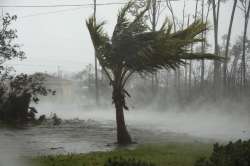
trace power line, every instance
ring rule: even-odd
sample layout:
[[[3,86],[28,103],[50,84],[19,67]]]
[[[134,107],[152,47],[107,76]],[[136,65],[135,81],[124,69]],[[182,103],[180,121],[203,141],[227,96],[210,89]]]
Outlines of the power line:
[[[67,5],[65,4],[49,5],[0,5],[1,8],[47,8],[68,7],[77,7],[92,6],[95,4],[91,3],[87,3],[89,4],[71,4]],[[124,2],[108,2],[106,3],[98,3],[95,5],[99,6],[115,5],[117,5],[128,4]]]
[[[33,14],[26,15],[18,17],[19,18],[25,18],[37,16],[47,15],[52,14],[61,13],[65,12],[78,10],[84,8],[82,7],[76,7],[78,8],[73,8],[61,10],[52,11],[46,12],[37,13]]]
[[[89,3],[87,4],[77,4],[65,5],[61,4],[53,5],[0,5],[0,9],[1,7],[3,11],[4,8],[50,8],[67,7],[75,7],[77,8],[73,8],[60,10],[45,12],[38,13],[27,15],[25,15],[18,18],[26,18],[30,17],[46,15],[60,13],[70,11],[78,10],[84,7],[88,7],[93,6],[95,5],[94,3]],[[99,6],[104,6],[119,5],[128,4],[124,2],[110,2],[108,3],[100,3],[96,4],[98,7]],[[166,2],[161,0],[160,0],[156,2]],[[177,0],[169,0],[172,1],[179,1]]]
[[[0,5],[1,8],[49,8],[66,7],[79,7],[90,6],[94,6],[95,4],[93,3],[88,3],[84,4],[64,4],[48,5]],[[118,5],[123,5],[128,3],[126,2],[106,2],[104,3],[96,3],[96,7],[97,6],[101,6]],[[159,0],[156,2],[167,2],[164,0]],[[178,0],[169,0],[172,1],[180,1]]]

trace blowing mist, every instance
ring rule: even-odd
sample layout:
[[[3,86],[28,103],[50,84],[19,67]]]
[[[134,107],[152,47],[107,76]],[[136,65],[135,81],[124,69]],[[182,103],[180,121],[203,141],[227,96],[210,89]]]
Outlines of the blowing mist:
[[[248,22],[250,13],[250,0],[233,1],[207,0],[179,1],[133,0],[125,2],[99,2],[95,0],[90,3],[71,1],[67,3],[41,0],[35,4],[23,0],[1,1],[2,14],[0,20],[0,166],[53,166],[57,165],[78,166],[82,165],[109,166],[185,166],[200,166],[249,165],[250,145],[250,75],[249,67],[250,47]],[[101,13],[106,15],[101,18]]]

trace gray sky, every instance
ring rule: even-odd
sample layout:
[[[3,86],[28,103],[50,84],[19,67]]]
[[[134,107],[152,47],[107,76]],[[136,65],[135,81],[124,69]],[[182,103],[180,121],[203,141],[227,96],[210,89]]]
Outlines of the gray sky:
[[[76,72],[82,70],[86,64],[94,63],[94,53],[93,48],[85,23],[85,19],[91,15],[93,11],[93,7],[89,6],[84,7],[71,7],[49,8],[3,8],[3,11],[11,14],[15,14],[19,17],[14,26],[18,32],[18,43],[22,44],[22,48],[26,53],[27,59],[20,62],[16,60],[10,63],[16,68],[17,72],[33,73],[38,71],[42,72],[46,71],[47,72],[53,73],[57,72],[58,67],[65,72]],[[35,1],[29,0],[0,0],[0,5],[44,5],[67,4],[79,4],[92,3],[92,0],[54,0],[53,2],[49,0],[39,0]],[[107,20],[106,30],[111,33],[116,20],[117,12],[121,5],[112,5],[108,6],[97,6],[97,16],[98,20]],[[219,31],[220,35],[225,34],[227,31],[231,12],[232,0],[230,0],[224,5],[223,3],[221,11],[220,27]],[[237,35],[241,34],[243,30],[244,22],[242,13],[238,10],[236,14],[233,30],[232,38],[235,39]],[[176,15],[181,18],[182,14],[183,0],[179,0],[181,1],[173,3]],[[194,10],[194,0],[186,0],[187,13],[193,14]],[[114,2],[126,2],[126,0],[97,0],[97,3]],[[209,34],[209,41],[213,42],[213,34],[211,30]],[[167,11],[161,15],[163,19],[166,15],[170,16]],[[212,17],[210,17],[210,23],[212,26]],[[248,36],[250,36],[250,29],[248,32]]]

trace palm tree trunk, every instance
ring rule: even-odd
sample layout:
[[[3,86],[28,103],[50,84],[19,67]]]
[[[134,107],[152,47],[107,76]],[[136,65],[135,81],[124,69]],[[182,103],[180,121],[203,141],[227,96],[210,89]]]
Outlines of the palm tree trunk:
[[[95,93],[96,105],[100,104],[99,103],[99,86],[98,77],[97,62],[97,52],[95,49],[95,58],[94,62],[95,66]],[[94,0],[94,20],[96,24],[96,0]]]
[[[127,130],[125,122],[124,115],[123,107],[125,98],[120,88],[114,87],[113,92],[113,99],[115,106],[116,111],[116,115],[117,133],[117,143],[120,145],[124,145],[131,144],[132,142],[131,138]]]

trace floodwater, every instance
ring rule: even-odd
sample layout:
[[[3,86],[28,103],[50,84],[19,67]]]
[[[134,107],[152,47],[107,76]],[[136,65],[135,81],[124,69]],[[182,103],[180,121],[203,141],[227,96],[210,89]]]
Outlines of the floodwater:
[[[90,119],[86,120],[73,119],[71,120],[64,120],[61,125],[57,126],[53,126],[52,124],[46,124],[39,126],[35,127],[31,127],[23,129],[0,129],[0,152],[4,153],[13,154],[19,154],[24,156],[37,155],[57,154],[78,153],[84,153],[94,151],[102,151],[111,150],[117,147],[116,143],[116,134],[115,125],[114,121],[95,121]],[[139,144],[148,143],[163,143],[173,141],[190,142],[195,141],[199,141],[201,138],[196,138],[189,136],[186,134],[179,134],[172,132],[164,132],[159,130],[149,129],[149,126],[144,128],[144,127],[140,125],[136,126],[133,124],[128,126],[130,132],[133,138],[133,140]],[[132,148],[138,144],[131,145]]]
[[[35,127],[30,127],[23,129],[0,129],[0,159],[9,153],[13,156],[23,156],[55,154],[80,153],[85,153],[93,151],[102,151],[111,150],[118,147],[115,143],[116,139],[115,122],[115,115],[112,109],[99,110],[90,109],[86,111],[73,106],[63,106],[39,105],[38,110],[43,114],[48,114],[53,111],[60,117],[64,119],[62,124],[58,126],[54,126],[50,123]],[[250,138],[250,125],[249,116],[234,113],[225,115],[211,112],[209,114],[204,111],[193,113],[161,112],[149,111],[131,110],[126,113],[126,120],[129,132],[131,133],[133,140],[139,144],[150,143],[185,142],[193,142],[200,143],[205,142],[226,141]],[[137,144],[131,146],[133,147],[137,145]]]

